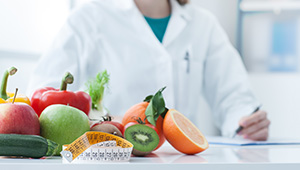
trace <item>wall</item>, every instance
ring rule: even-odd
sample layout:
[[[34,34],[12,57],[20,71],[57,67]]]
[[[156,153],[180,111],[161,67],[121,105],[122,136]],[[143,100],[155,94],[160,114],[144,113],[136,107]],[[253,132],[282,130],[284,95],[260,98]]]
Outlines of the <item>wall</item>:
[[[13,91],[18,86],[21,93],[25,93],[26,91],[28,79],[41,53],[49,47],[53,39],[65,21],[69,13],[69,0],[25,0],[0,0],[0,67],[0,78],[7,67],[15,66],[19,69],[18,73],[9,79],[9,85],[8,90]]]
[[[25,0],[0,0],[0,50],[11,51],[34,53],[39,54],[45,50],[46,50],[61,27],[69,13],[69,0]]]
[[[36,62],[39,58],[39,55],[33,54],[24,53],[12,52],[4,51],[0,51],[0,80],[2,80],[2,75],[6,69],[7,69],[13,66],[17,68],[18,70],[16,74],[12,76],[9,76],[8,80],[8,84],[7,91],[10,92],[14,92],[16,87],[20,91],[17,93],[22,94],[26,94],[26,90],[29,79],[36,64]]]
[[[199,6],[209,10],[210,11],[217,17],[220,23],[224,29],[227,33],[230,39],[234,46],[236,45],[236,31],[237,11],[237,0],[191,0],[191,3]]]
[[[287,138],[300,138],[299,132],[300,126],[300,113],[299,115],[300,109],[300,73],[282,73],[264,74],[252,73],[249,77],[256,95],[263,105],[262,109],[266,110],[268,112],[268,116],[271,121],[270,130],[270,137]]]

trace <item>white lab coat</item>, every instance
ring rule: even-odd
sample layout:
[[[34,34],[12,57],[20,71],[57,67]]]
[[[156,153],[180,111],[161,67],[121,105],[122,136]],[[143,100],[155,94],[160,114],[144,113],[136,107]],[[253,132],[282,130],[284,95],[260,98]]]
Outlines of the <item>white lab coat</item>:
[[[66,71],[70,71],[75,77],[74,83],[67,88],[71,90],[86,90],[85,83],[99,72],[107,69],[111,77],[109,88],[110,92],[104,98],[105,105],[113,115],[122,115],[131,106],[142,101],[148,94],[153,94],[162,87],[167,86],[167,88],[163,93],[168,108],[175,108],[194,121],[195,116],[201,114],[198,110],[200,97],[204,95],[211,107],[214,120],[224,136],[230,136],[238,126],[238,122],[241,117],[250,114],[259,104],[249,86],[246,72],[240,57],[236,50],[231,45],[225,33],[215,18],[207,11],[189,4],[181,7],[175,0],[171,0],[172,11],[170,20],[162,43],[160,43],[136,6],[133,0],[95,0],[84,5],[72,13],[51,47],[43,56],[34,72],[29,87],[30,92],[39,87],[48,86],[59,87],[62,76]]]

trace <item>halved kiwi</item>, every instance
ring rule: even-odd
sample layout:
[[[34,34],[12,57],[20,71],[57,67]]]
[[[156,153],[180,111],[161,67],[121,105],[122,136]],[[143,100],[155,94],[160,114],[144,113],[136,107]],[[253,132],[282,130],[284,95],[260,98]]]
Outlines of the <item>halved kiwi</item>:
[[[148,154],[156,148],[159,142],[159,137],[156,131],[153,129],[145,125],[141,124],[137,124],[131,126],[126,129],[124,135],[126,140],[130,141],[134,146],[132,154],[138,156],[143,156]]]

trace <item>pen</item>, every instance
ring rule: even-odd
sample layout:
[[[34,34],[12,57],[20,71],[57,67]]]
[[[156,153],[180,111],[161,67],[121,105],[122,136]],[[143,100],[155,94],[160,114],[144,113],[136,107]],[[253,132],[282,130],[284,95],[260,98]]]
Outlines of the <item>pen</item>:
[[[236,129],[235,133],[232,138],[233,138],[244,128],[241,126],[240,125],[238,129]],[[260,106],[259,106],[251,113],[253,114],[257,112],[260,108]]]
[[[190,69],[190,59],[189,52],[187,51],[184,59],[187,61],[187,68],[186,72],[189,73]]]

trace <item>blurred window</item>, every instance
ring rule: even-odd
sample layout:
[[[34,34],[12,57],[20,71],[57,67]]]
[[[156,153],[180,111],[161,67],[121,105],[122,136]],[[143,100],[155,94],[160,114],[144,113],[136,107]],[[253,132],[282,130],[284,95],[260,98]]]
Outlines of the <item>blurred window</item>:
[[[53,39],[65,21],[70,11],[70,0],[4,0],[0,0],[0,52],[3,51],[26,53],[30,53],[39,54],[46,50],[50,45]]]
[[[247,69],[252,72],[298,72],[300,69],[300,0],[239,0],[240,13],[240,18],[238,27],[240,31],[238,35],[238,43],[241,44],[239,50],[241,53],[245,62]]]

